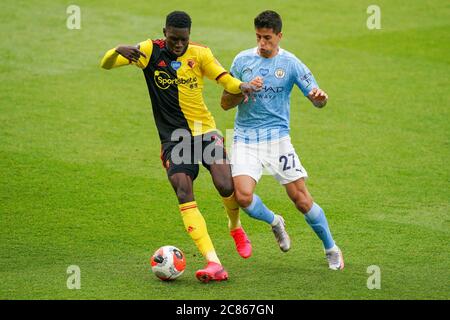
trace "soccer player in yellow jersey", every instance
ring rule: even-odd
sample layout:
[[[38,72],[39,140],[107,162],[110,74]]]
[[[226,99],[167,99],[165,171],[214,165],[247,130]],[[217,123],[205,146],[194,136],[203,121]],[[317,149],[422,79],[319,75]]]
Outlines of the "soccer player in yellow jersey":
[[[191,25],[191,19],[185,12],[175,11],[167,15],[165,28],[163,28],[165,39],[143,41],[136,46],[122,45],[107,51],[100,65],[106,69],[132,64],[142,69],[146,80],[152,104],[153,114],[161,142],[161,158],[171,184],[177,196],[185,228],[208,263],[206,267],[196,272],[196,277],[203,282],[227,280],[228,276],[217,255],[208,233],[205,221],[194,198],[193,183],[198,174],[200,161],[210,172],[214,185],[222,197],[228,215],[230,233],[234,240],[238,253],[245,259],[251,255],[251,245],[241,225],[239,217],[239,206],[235,199],[230,167],[227,161],[222,137],[217,131],[214,119],[204,103],[202,93],[204,85],[203,76],[216,81],[224,87],[226,91],[235,94],[242,93],[248,98],[255,91],[259,91],[260,87],[240,81],[230,75],[214,57],[209,48],[189,41]]]

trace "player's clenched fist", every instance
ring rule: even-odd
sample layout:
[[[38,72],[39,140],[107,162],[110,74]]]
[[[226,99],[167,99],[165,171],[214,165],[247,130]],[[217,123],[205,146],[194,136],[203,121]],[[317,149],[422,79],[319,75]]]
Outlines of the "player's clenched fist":
[[[256,87],[258,88],[262,88],[263,84],[263,80],[262,77],[255,77],[251,82],[250,80],[250,84],[251,84]]]
[[[262,89],[263,81],[261,77],[257,77],[248,83],[245,82],[241,83],[240,88],[244,97],[243,103],[247,103],[250,97],[254,100],[253,93],[256,92],[260,91]]]
[[[308,93],[308,97],[314,105],[315,106],[321,108],[325,106],[327,102],[328,98],[328,96],[324,90],[318,88],[314,88]]]

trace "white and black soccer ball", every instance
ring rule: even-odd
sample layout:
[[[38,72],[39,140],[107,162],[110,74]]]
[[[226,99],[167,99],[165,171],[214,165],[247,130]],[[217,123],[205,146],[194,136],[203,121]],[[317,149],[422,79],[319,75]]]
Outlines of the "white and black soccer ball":
[[[168,245],[160,248],[156,251],[150,259],[150,263],[152,268],[153,273],[160,279],[164,281],[173,280],[177,278],[182,275],[184,271],[186,266],[186,262],[184,254],[181,250],[173,246]]]

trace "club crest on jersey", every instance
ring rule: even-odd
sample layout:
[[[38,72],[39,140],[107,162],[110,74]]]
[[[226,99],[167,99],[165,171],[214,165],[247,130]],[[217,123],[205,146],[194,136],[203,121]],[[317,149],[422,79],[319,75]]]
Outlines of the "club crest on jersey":
[[[181,66],[181,62],[179,61],[172,61],[170,65],[171,65],[171,66],[175,71],[179,69]]]
[[[194,59],[188,59],[187,65],[188,63],[188,65],[191,69],[194,68],[194,67],[196,63]]]
[[[285,74],[285,70],[281,68],[277,68],[279,69],[276,69],[275,73],[275,77],[279,79],[284,78]]]
[[[259,70],[261,75],[264,76],[265,76],[269,73],[269,69],[262,69],[262,68]]]

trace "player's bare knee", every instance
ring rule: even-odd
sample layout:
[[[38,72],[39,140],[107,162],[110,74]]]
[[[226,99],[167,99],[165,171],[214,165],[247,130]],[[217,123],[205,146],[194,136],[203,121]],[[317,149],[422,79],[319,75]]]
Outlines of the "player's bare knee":
[[[309,212],[313,204],[313,200],[311,196],[302,192],[298,192],[294,198],[295,199],[292,199],[296,206],[298,210],[305,214]]]
[[[176,195],[179,201],[179,203],[184,203],[189,202],[194,200],[193,191],[191,186],[186,184],[178,184],[180,185],[176,186]]]
[[[177,173],[170,176],[169,180],[175,192],[177,197],[180,204],[192,201],[194,200],[192,181],[190,177],[189,177],[185,174],[181,173]]]
[[[227,197],[231,196],[234,191],[233,183],[231,179],[224,179],[215,185],[219,193],[222,197]]]
[[[296,207],[304,214],[308,213],[312,207],[312,202],[308,201],[303,201]]]
[[[235,193],[236,200],[240,207],[245,208],[250,206],[252,202],[253,198],[253,194],[252,193],[248,193],[236,190]]]
[[[178,189],[180,190],[177,190],[176,194],[180,204],[190,202],[194,200],[193,193],[182,189]]]

